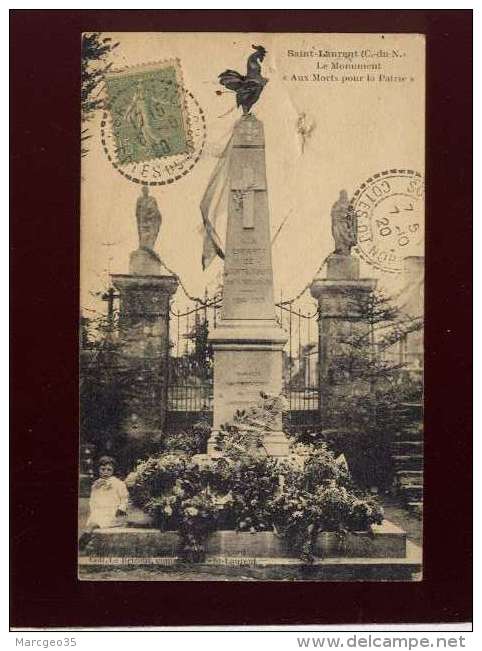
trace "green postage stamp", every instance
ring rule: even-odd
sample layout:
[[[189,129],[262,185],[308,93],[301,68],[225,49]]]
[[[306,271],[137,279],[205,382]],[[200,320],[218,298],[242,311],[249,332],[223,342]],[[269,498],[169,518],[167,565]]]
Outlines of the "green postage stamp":
[[[177,59],[170,59],[159,63],[133,67],[124,71],[111,73],[106,77],[107,105],[112,123],[111,127],[115,145],[116,162],[120,165],[132,163],[140,163],[154,159],[189,153],[193,148],[190,132],[189,116],[186,107],[180,64]]]

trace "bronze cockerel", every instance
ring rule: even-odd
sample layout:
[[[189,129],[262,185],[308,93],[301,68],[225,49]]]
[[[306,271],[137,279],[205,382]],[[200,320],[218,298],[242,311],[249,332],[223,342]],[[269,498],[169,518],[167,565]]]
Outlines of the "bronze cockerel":
[[[266,55],[266,51],[264,47],[260,45],[252,45],[255,51],[248,57],[247,66],[247,74],[244,76],[236,71],[228,69],[219,75],[219,82],[228,89],[236,92],[237,107],[241,106],[244,114],[248,114],[251,108],[258,100],[268,80],[261,75],[261,63]]]

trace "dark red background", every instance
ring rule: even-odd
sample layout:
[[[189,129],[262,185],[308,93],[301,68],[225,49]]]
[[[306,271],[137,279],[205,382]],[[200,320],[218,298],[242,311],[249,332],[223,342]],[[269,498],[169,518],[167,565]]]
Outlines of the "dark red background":
[[[11,14],[11,336],[12,347],[11,455],[11,623],[12,627],[174,625],[454,622],[471,620],[472,582],[471,314],[472,154],[472,12],[467,10],[255,11],[14,10]],[[81,31],[122,31],[418,32],[427,34],[427,177],[426,436],[424,582],[407,584],[245,583],[86,583],[76,579],[78,419],[77,343],[79,262],[80,108],[79,96],[80,40]]]

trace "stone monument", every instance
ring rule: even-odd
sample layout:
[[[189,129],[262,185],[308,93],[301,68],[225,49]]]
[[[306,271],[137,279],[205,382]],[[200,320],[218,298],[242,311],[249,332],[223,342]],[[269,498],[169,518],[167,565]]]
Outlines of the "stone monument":
[[[339,198],[331,210],[332,232],[335,245],[334,252],[328,257],[326,277],[318,277],[313,280],[310,293],[318,300],[319,312],[319,337],[320,355],[319,382],[321,397],[320,404],[323,416],[323,399],[326,393],[336,389],[336,360],[344,351],[344,342],[354,335],[361,335],[368,327],[366,322],[361,319],[363,311],[370,294],[376,287],[376,279],[360,278],[360,260],[351,254],[351,249],[357,244],[357,230],[356,217],[350,210],[348,196],[345,190],[341,190]],[[351,388],[356,388],[354,383]]]
[[[141,439],[158,435],[164,430],[167,406],[167,381],[169,346],[169,306],[171,297],[177,289],[178,281],[173,275],[162,275],[161,260],[154,250],[161,223],[161,215],[155,198],[149,195],[148,187],[144,185],[136,206],[136,216],[138,229],[139,247],[130,254],[129,274],[115,274],[111,276],[113,284],[118,291],[120,299],[119,322],[119,334],[122,345],[122,362],[132,375],[132,388],[124,430],[131,438]]]
[[[252,114],[246,114],[235,124],[228,173],[230,180],[224,271],[223,304],[221,317],[210,337],[214,351],[214,431],[232,418],[235,411],[247,408],[259,402],[261,392],[278,395],[282,389],[282,351],[288,337],[275,319],[269,210],[266,173],[264,132],[262,123]],[[282,432],[281,418],[278,426],[265,438],[265,447],[270,455],[281,456],[288,453],[288,439]],[[213,436],[208,445],[208,453],[214,454]]]

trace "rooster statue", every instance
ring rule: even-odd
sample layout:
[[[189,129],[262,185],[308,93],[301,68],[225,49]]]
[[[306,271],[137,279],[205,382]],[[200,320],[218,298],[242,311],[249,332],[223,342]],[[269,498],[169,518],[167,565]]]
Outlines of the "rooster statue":
[[[255,51],[248,57],[247,64],[247,74],[244,76],[237,72],[229,69],[219,75],[219,82],[228,89],[236,92],[237,107],[241,106],[244,114],[248,114],[251,108],[258,100],[268,80],[262,77],[260,64],[263,60],[267,52],[263,46],[259,45],[252,45]]]

